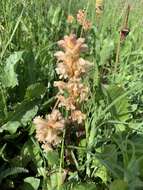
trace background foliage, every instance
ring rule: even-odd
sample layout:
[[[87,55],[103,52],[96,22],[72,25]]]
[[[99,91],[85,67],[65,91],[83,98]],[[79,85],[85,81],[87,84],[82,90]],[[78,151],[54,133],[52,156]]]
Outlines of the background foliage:
[[[143,2],[140,0],[116,1],[106,0],[104,4],[104,11],[99,21],[95,14],[95,0],[88,1],[84,0],[30,0],[1,0],[0,13],[0,190],[16,189],[21,190],[44,190],[48,189],[75,190],[83,190],[88,188],[90,190],[139,190],[143,189],[143,123],[142,119],[143,113],[143,18],[142,12],[143,8]],[[87,119],[85,125],[86,135],[78,142],[76,138],[71,144],[59,146],[54,152],[44,153],[35,139],[35,128],[31,120],[37,115],[44,115],[50,112],[55,101],[54,97],[56,92],[52,84],[57,77],[54,69],[56,61],[54,55],[55,52],[58,48],[56,42],[72,30],[79,36],[82,29],[76,23],[72,26],[68,24],[66,20],[67,16],[71,14],[75,16],[78,9],[86,9],[88,18],[92,21],[93,25],[91,30],[83,34],[89,47],[89,51],[85,56],[94,63],[94,68],[85,79],[91,89],[91,93],[90,98],[83,108],[87,113]],[[119,31],[121,28],[128,3],[132,6],[129,19],[129,24],[130,32],[125,41],[121,44],[119,58],[118,69],[115,73],[115,63],[119,38]],[[64,184],[59,184],[59,167],[61,166],[69,171]],[[62,149],[70,150],[72,162],[61,156]],[[74,129],[72,135],[76,137]]]

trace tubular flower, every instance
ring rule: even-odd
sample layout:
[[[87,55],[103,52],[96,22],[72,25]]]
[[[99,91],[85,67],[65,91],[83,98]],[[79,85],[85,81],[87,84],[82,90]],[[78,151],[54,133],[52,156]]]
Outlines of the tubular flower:
[[[63,94],[66,92],[68,97],[70,97],[70,96],[77,100],[77,99],[81,102],[87,100],[89,90],[88,87],[84,86],[85,85],[81,83],[80,80],[80,79],[74,79],[69,80],[66,84],[66,82],[59,81],[55,81],[54,86],[57,87],[58,87],[59,91],[58,95],[59,94],[65,95]]]
[[[78,10],[77,17],[77,19],[78,23],[82,25],[86,18],[86,15],[84,10]]]
[[[92,27],[92,23],[88,20],[87,20],[85,11],[83,10],[79,10],[77,14],[77,21],[81,26],[82,24],[82,26],[84,30],[88,30]]]
[[[85,121],[86,115],[79,110],[75,110],[71,112],[71,117],[70,118],[73,122],[77,122],[79,124],[83,123],[84,119]]]
[[[88,46],[84,43],[85,39],[81,38],[77,39],[75,35],[74,34],[70,34],[70,36],[65,36],[64,39],[59,41],[58,44],[64,51],[59,51],[55,53],[56,58],[57,56],[57,61],[58,61],[56,70],[59,75],[60,80],[62,78],[66,79],[66,82],[60,81],[55,81],[54,86],[58,88],[59,91],[57,95],[57,98],[59,102],[59,107],[64,107],[71,112],[70,120],[74,121],[73,122],[77,121],[78,124],[82,123],[82,122],[85,118],[85,114],[83,114],[80,110],[76,110],[79,109],[80,105],[82,102],[87,100],[89,91],[88,87],[87,87],[81,82],[81,78],[89,69],[92,65],[90,62],[80,57],[80,53],[86,51]],[[80,18],[84,19],[84,14],[82,11],[79,11],[79,14],[82,14],[77,17]]]
[[[81,112],[80,107],[81,103],[87,100],[89,91],[89,88],[82,83],[82,78],[83,74],[87,73],[87,72],[92,65],[90,62],[80,57],[80,53],[87,50],[87,45],[84,43],[85,39],[83,38],[78,38],[73,34],[68,35],[70,36],[65,36],[64,39],[59,41],[58,44],[64,51],[59,51],[54,54],[57,58],[57,64],[56,71],[60,79],[64,79],[64,81],[55,81],[54,86],[58,88],[58,92],[56,96],[57,98],[57,103],[55,104],[58,108],[63,107],[69,112],[68,118],[64,119],[58,109],[53,109],[52,113],[46,116],[46,118],[44,119],[40,117],[36,117],[33,122],[36,127],[36,137],[39,142],[42,143],[42,148],[46,151],[52,150],[54,146],[55,146],[61,142],[61,138],[60,136],[63,131],[65,127],[66,121],[75,123],[82,124],[86,117],[84,113]]]
[[[83,38],[78,38],[77,40],[76,35],[72,34],[68,35],[70,36],[65,36],[64,39],[59,41],[58,44],[61,48],[63,48],[66,53],[67,54],[68,54],[73,57],[77,57],[74,55],[78,55],[78,57],[80,53],[86,51],[87,49],[87,45],[84,43],[85,39]],[[59,57],[60,59],[60,56]]]
[[[66,107],[67,110],[75,110],[77,106],[78,108],[79,103],[83,103],[82,102],[87,100],[88,96],[89,89],[81,83],[80,79],[71,79],[66,83],[67,82],[57,81],[54,84],[55,87],[58,87],[59,91],[57,98],[59,99],[60,103],[59,102],[59,107],[63,106]],[[64,96],[65,92],[67,94],[65,98]]]
[[[63,38],[65,39],[58,42],[59,46],[64,49],[64,52],[60,51],[56,52],[55,55],[56,56],[58,61],[56,69],[57,74],[58,74],[60,79],[64,78],[64,79],[68,78],[68,79],[76,77],[76,78],[81,77],[82,74],[86,73],[88,68],[91,67],[92,64],[89,62],[81,58],[80,57],[80,53],[86,51],[87,49],[87,45],[83,42],[86,41],[82,38],[76,39],[76,36],[73,34],[69,35],[71,36],[66,36]]]
[[[44,119],[40,117],[36,117],[33,122],[36,126],[36,136],[37,140],[43,144],[42,147],[47,150],[49,150],[53,148],[51,147],[57,145],[60,141],[61,140],[59,136],[59,135],[62,131],[65,125],[65,121],[62,117],[60,112],[58,110],[54,110],[53,112],[46,117],[46,119]]]
[[[74,98],[72,97],[67,97],[67,98],[61,95],[58,95],[57,97],[59,101],[59,103],[58,107],[65,107],[67,111],[68,109],[68,111],[71,110],[75,110],[76,108],[75,103],[76,105],[76,102]]]
[[[83,24],[83,29],[86,31],[91,29],[92,25],[92,23],[88,20],[86,20]]]

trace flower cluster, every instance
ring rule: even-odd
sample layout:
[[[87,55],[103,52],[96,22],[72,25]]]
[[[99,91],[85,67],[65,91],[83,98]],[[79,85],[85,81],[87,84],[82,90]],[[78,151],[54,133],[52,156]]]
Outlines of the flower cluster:
[[[52,147],[60,143],[61,139],[59,136],[63,130],[65,125],[65,121],[60,112],[58,112],[60,111],[55,109],[55,110],[52,111],[52,113],[46,116],[46,119],[44,119],[40,117],[39,116],[35,118],[33,122],[36,126],[36,137],[38,141],[42,143],[42,148],[46,151],[52,150]]]
[[[62,80],[54,82],[54,86],[58,89],[57,97],[57,101],[56,105],[57,109],[54,107],[53,111],[44,119],[40,117],[36,117],[33,122],[36,126],[36,137],[38,141],[42,143],[43,150],[49,151],[50,150],[61,141],[60,135],[65,127],[67,120],[68,123],[73,122],[78,124],[82,124],[86,117],[85,113],[80,110],[81,103],[87,100],[89,91],[89,88],[82,83],[82,77],[88,70],[92,65],[89,61],[87,61],[80,57],[80,53],[87,50],[87,46],[84,42],[84,38],[78,38],[77,40],[76,35],[72,34],[64,37],[64,39],[59,41],[58,44],[64,51],[59,51],[54,54],[57,58],[57,64],[56,71],[59,76]],[[65,120],[58,109],[63,106],[68,112],[69,117]]]
[[[90,21],[88,20],[87,20],[85,11],[83,10],[79,10],[77,14],[77,20],[80,25],[82,25],[82,26],[84,30],[89,30],[90,29],[92,25]]]
[[[67,19],[67,23],[70,24],[72,24],[74,20],[77,20],[77,21],[82,27],[86,32],[87,30],[91,29],[92,25],[91,21],[86,18],[86,14],[84,10],[78,10],[77,14],[76,15],[76,19],[71,15],[68,15]]]

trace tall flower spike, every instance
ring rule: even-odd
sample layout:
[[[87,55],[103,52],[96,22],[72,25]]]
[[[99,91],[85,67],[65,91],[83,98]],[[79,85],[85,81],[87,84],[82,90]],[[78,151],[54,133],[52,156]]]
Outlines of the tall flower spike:
[[[66,53],[68,53],[73,56],[75,56],[75,54],[79,54],[78,55],[82,52],[86,51],[87,50],[87,46],[88,45],[84,44],[85,39],[84,41],[84,38],[82,38],[76,39],[76,35],[72,34],[68,35],[70,36],[65,36],[64,39],[59,41],[58,44],[58,45],[66,51]]]
[[[57,94],[57,101],[56,105],[59,109],[59,107],[64,107],[69,113],[69,121],[80,124],[84,121],[86,117],[84,113],[82,113],[80,109],[80,105],[82,102],[87,100],[88,96],[89,89],[80,81],[82,81],[81,77],[85,74],[92,65],[91,63],[87,61],[80,57],[80,53],[86,51],[87,45],[83,42],[86,40],[82,38],[78,38],[73,34],[68,35],[70,36],[65,36],[64,39],[58,42],[59,46],[63,49],[63,51],[59,51],[55,53],[58,62],[57,64],[56,71],[60,79],[67,79],[64,81],[55,81],[54,86],[58,88],[59,92]],[[58,109],[53,109],[52,113],[46,116],[46,118],[44,119],[40,117],[36,117],[33,122],[36,126],[36,137],[39,142],[42,143],[42,148],[46,151],[52,150],[54,146],[60,143],[61,139],[60,135],[62,133],[66,123],[65,119],[62,116]]]
[[[64,49],[64,52],[60,51],[56,52],[55,55],[56,56],[58,61],[56,71],[59,76],[60,79],[64,78],[64,79],[76,78],[80,77],[82,74],[87,72],[87,67],[88,69],[91,65],[91,63],[81,58],[80,57],[80,53],[86,51],[87,49],[87,45],[83,42],[86,40],[82,38],[78,38],[78,40],[74,34],[69,35],[71,36],[65,36],[64,39],[59,41],[58,43],[60,47]]]
[[[85,119],[85,114],[80,111],[79,109],[82,102],[87,100],[89,91],[88,87],[87,87],[81,82],[81,78],[83,74],[87,73],[89,69],[92,65],[89,61],[85,60],[82,58],[80,58],[80,53],[86,51],[88,46],[84,43],[86,39],[80,38],[77,39],[75,35],[73,34],[68,35],[70,36],[65,36],[64,39],[58,42],[59,46],[65,51],[59,51],[55,53],[55,57],[56,56],[58,61],[56,70],[59,75],[59,78],[62,79],[62,78],[66,79],[66,82],[60,81],[55,81],[54,86],[58,88],[59,91],[57,95],[57,98],[59,102],[59,107],[63,107],[67,110],[70,111],[71,115],[69,117],[70,120],[79,124],[81,124]],[[82,19],[84,19],[84,13],[81,11],[78,13],[81,14]]]
[[[86,15],[84,10],[78,10],[77,17],[77,19],[78,23],[82,25],[86,18]]]
[[[89,30],[91,28],[92,24],[88,19],[87,21],[86,15],[84,10],[79,10],[77,14],[77,21],[81,26],[82,24],[83,29],[85,30]]]

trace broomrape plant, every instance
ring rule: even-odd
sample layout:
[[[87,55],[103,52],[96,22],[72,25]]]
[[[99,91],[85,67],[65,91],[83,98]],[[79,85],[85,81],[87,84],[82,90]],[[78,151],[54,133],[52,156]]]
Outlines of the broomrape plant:
[[[51,114],[47,115],[45,119],[39,116],[35,118],[33,122],[36,126],[36,137],[39,142],[42,143],[42,148],[46,151],[52,150],[55,146],[61,142],[61,138],[60,136],[67,124],[73,123],[82,124],[86,118],[86,114],[82,112],[80,108],[82,103],[88,99],[89,88],[82,83],[82,76],[87,73],[92,64],[88,61],[80,57],[80,53],[87,51],[87,45],[84,43],[85,39],[83,38],[76,38],[76,35],[70,34],[69,36],[65,36],[64,39],[59,41],[58,44],[64,51],[59,51],[55,53],[57,60],[57,64],[56,71],[59,76],[59,81],[54,81],[54,86],[58,88],[58,92],[56,96],[57,101],[53,109]],[[60,111],[61,106],[68,112],[68,117],[64,118]]]

